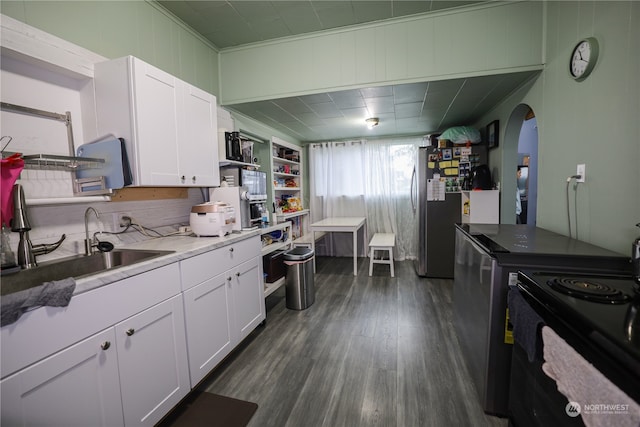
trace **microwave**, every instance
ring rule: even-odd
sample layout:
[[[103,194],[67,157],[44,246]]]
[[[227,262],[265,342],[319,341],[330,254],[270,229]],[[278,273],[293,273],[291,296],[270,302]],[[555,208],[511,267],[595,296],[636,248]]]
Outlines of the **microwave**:
[[[266,180],[267,182],[266,172],[263,172],[255,170],[244,169],[234,166],[221,168],[221,176],[229,187],[244,187],[247,191],[248,196],[250,200],[261,200],[263,201],[267,199],[267,195]]]

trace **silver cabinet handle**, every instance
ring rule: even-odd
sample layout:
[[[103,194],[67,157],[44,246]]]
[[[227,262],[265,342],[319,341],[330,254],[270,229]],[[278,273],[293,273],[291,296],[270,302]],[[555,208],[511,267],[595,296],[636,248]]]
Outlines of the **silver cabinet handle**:
[[[127,336],[131,336],[134,335],[135,331],[135,329],[131,328],[130,328],[125,332]]]
[[[227,277],[227,281],[231,282],[232,278],[233,277]]]
[[[236,276],[238,277],[242,274],[240,272],[236,272]]]
[[[196,176],[193,176],[192,178],[192,182],[195,183],[196,183]]]
[[[106,349],[110,348],[111,343],[108,341],[104,341],[100,346],[102,350],[108,350]]]
[[[184,183],[186,179],[185,175],[182,175],[181,178],[180,177],[182,183]]]
[[[230,250],[228,251],[233,252],[234,250],[234,248],[232,247],[228,249]]]

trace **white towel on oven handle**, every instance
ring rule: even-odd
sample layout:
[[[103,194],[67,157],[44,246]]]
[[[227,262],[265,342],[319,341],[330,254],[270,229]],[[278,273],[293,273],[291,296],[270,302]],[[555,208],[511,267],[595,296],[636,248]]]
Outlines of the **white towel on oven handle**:
[[[549,327],[545,325],[542,329],[544,362],[542,368],[546,375],[553,379],[556,383],[559,391],[571,402],[580,403],[582,420],[587,427],[638,427],[640,423],[640,405],[631,398],[608,379],[603,374],[587,361]],[[617,413],[602,413],[608,411],[596,410],[585,410],[585,405],[593,405],[591,404],[602,405],[614,404],[628,405],[628,409]]]

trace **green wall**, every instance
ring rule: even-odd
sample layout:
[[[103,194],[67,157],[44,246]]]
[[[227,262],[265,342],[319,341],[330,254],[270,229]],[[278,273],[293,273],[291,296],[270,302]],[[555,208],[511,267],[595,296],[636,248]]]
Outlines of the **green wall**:
[[[482,126],[497,118],[501,122],[501,134],[509,133],[509,118],[518,105],[526,104],[532,107],[537,117],[539,140],[539,165],[537,225],[564,234],[568,234],[566,207],[566,178],[575,174],[577,164],[586,163],[586,182],[577,187],[578,229],[580,239],[629,255],[631,241],[640,233],[634,225],[640,221],[640,104],[640,56],[640,2],[583,1],[553,2],[546,3],[546,64],[543,73],[528,88],[522,89],[476,124]],[[504,140],[504,146],[490,153],[491,166],[498,169],[503,191],[501,215],[505,217],[514,205],[505,194],[514,194],[515,150],[517,139]],[[572,81],[568,74],[568,63],[572,48],[584,37],[596,37],[600,45],[599,59],[593,73],[583,82]],[[569,198],[572,207],[575,195],[571,185]]]
[[[133,55],[218,97],[220,93],[218,71],[219,54],[215,47],[166,11],[152,2],[142,1],[9,1],[1,0],[0,5],[0,13],[8,16],[61,38],[108,58],[115,58],[128,55]]]
[[[225,50],[221,51],[221,105],[375,85],[406,83],[539,69],[542,63],[543,51],[543,5],[540,1],[529,2],[505,2],[487,3],[459,10],[428,14],[364,25],[349,29],[340,29]]]

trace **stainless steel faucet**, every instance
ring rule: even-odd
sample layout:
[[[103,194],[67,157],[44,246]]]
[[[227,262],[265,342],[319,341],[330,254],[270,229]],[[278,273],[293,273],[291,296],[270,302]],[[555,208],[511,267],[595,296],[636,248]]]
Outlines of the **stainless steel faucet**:
[[[36,257],[43,254],[49,253],[57,249],[65,239],[67,235],[63,234],[57,242],[49,244],[41,244],[33,245],[30,239],[29,234],[31,227],[28,217],[23,187],[19,184],[14,184],[13,189],[14,214],[11,223],[11,227],[12,231],[21,233],[17,252],[18,258],[18,263],[22,269],[29,269],[37,266]]]
[[[97,246],[97,242],[96,242],[91,238],[89,236],[88,224],[89,220],[89,215],[92,211],[95,214],[96,220],[99,220],[99,214],[96,209],[92,207],[88,207],[85,211],[84,217],[85,233],[85,255],[89,256],[93,254],[93,248]]]

